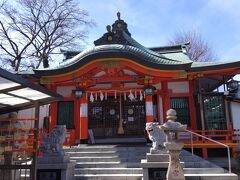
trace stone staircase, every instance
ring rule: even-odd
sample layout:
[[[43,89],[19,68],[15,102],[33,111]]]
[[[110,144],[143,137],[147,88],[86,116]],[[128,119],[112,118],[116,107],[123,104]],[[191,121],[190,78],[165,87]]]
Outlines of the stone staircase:
[[[149,148],[145,146],[136,146],[114,145],[81,145],[75,148],[67,149],[66,151],[70,156],[71,160],[76,160],[75,175],[76,179],[100,179],[104,180],[113,179],[135,180],[142,179],[142,171],[140,163],[141,159],[145,157],[146,152]]]
[[[76,161],[75,172],[75,176],[77,180],[84,179],[113,180],[138,180],[142,179],[142,175],[141,160],[146,158],[146,153],[149,152],[150,146],[132,144],[134,145],[81,145],[67,149],[65,149],[66,153],[69,155],[71,160]],[[180,156],[181,161],[184,161],[184,171],[186,179],[197,180],[206,180],[210,179],[212,180],[216,179],[218,180],[237,179],[229,176],[224,169],[217,166],[197,156],[193,156],[188,152],[183,150]]]

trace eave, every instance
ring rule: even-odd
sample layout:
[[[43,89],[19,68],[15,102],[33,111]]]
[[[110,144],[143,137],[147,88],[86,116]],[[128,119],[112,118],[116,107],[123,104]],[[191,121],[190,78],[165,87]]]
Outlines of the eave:
[[[117,46],[122,48],[110,49],[102,49],[97,51],[93,50],[91,51],[87,51],[87,53],[80,54],[79,56],[74,57],[74,60],[67,64],[53,69],[34,70],[36,75],[41,77],[42,76],[51,76],[71,72],[91,62],[92,61],[99,59],[105,59],[118,58],[129,59],[134,62],[144,66],[158,70],[181,70],[188,71],[190,68],[192,62],[191,61],[185,62],[179,62],[175,60],[171,60],[163,57],[156,57],[153,55],[144,52],[144,53],[140,50],[136,48],[128,46],[129,47],[124,47],[119,45]]]

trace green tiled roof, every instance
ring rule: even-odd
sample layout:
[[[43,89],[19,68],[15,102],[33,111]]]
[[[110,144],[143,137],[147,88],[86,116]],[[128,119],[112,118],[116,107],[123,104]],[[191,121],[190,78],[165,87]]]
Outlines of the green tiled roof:
[[[163,56],[167,58],[172,59],[178,60],[183,62],[187,62],[191,61],[191,60],[188,55],[182,52],[177,52],[175,53],[168,53],[162,54]]]
[[[221,69],[236,68],[240,67],[240,61],[216,61],[214,62],[193,62],[191,65],[191,69],[189,70],[193,72],[198,71],[203,71],[216,70]]]
[[[51,68],[34,70],[37,75],[52,75],[62,73],[70,72],[96,59],[126,58],[145,66],[160,70],[182,70],[195,72],[198,71],[205,71],[218,69],[225,68],[230,68],[240,66],[240,62],[193,62],[189,57],[185,51],[185,47],[189,43],[180,44],[172,46],[165,46],[161,47],[147,48],[142,45],[132,38],[130,33],[127,28],[127,24],[120,18],[120,12],[118,15],[118,20],[116,20],[112,26],[107,26],[107,32],[101,37],[94,42],[95,46],[92,48],[87,49],[81,52],[72,58],[68,59],[56,66]],[[74,55],[70,51],[70,55]]]
[[[142,47],[136,47],[128,45],[114,44],[110,44],[108,45],[104,45],[96,46],[92,48],[85,50],[74,57],[68,60],[63,62],[57,66],[52,68],[41,69],[35,70],[37,71],[44,70],[42,71],[57,69],[63,68],[74,65],[75,64],[79,61],[80,61],[85,57],[92,54],[96,53],[107,52],[117,51],[118,52],[134,54],[136,56],[138,56],[145,60],[143,61],[154,63],[157,65],[173,65],[188,64],[193,62],[191,61],[186,59],[186,58],[182,60],[179,57],[175,59],[171,59],[166,56],[172,56],[174,55],[170,55],[164,54],[166,55],[161,55],[151,50],[147,51]],[[177,55],[174,56],[177,57]]]

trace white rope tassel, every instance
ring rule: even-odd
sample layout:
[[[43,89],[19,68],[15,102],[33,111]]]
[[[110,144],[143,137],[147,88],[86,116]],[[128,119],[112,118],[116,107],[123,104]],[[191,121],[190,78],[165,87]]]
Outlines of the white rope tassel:
[[[132,91],[130,89],[130,94],[128,96],[131,101],[133,101],[135,99],[133,93],[132,95]]]
[[[105,92],[105,100],[107,100],[107,92]]]
[[[115,99],[117,99],[117,92],[115,90]]]
[[[101,90],[100,93],[100,100],[103,101],[104,97],[104,96]]]
[[[95,100],[97,100],[98,96],[97,91],[95,94]]]
[[[126,102],[126,92],[124,92],[124,99]]]
[[[94,102],[94,97],[91,91],[90,100],[92,102]]]
[[[140,101],[144,100],[143,99],[142,91],[140,89]]]
[[[135,96],[134,94],[136,100],[137,96],[137,91],[135,89]]]

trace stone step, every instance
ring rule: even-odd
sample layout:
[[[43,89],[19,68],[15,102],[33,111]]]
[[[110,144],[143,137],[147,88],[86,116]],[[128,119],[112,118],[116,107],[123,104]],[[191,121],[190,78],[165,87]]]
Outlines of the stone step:
[[[125,162],[140,162],[142,158],[143,157],[135,157],[137,156],[127,157],[111,156],[101,156],[103,157],[99,156],[101,157],[70,157],[70,160],[76,160],[76,162],[112,162],[116,161]]]
[[[125,162],[115,161],[113,162],[77,162],[75,166],[75,168],[118,168],[116,167],[121,168],[119,167],[124,168],[141,168],[141,164],[138,162]]]
[[[130,146],[131,147],[126,146],[122,146],[110,145],[108,146],[110,147],[102,145],[100,146],[87,146],[83,145],[85,146],[80,146],[64,149],[66,153],[67,152],[95,152],[93,151],[102,152],[110,151],[125,152],[139,152],[145,153],[149,151],[149,147],[145,146],[147,147],[138,146],[134,147]]]
[[[196,161],[203,160],[203,159],[196,156],[186,156],[182,155],[181,157],[180,155],[180,160],[185,161]]]
[[[221,167],[228,168],[229,166],[228,158],[211,158],[207,159],[207,160],[214,164],[216,164],[216,165]],[[239,164],[237,158],[232,158],[230,159],[231,163],[231,166],[236,168],[237,166],[238,168]]]
[[[80,148],[78,149],[74,149],[71,151],[69,150],[64,152],[68,153],[69,151],[72,152],[83,152],[87,153],[92,152],[100,152],[98,153],[104,152],[102,153],[106,152],[111,151],[117,151],[114,153],[119,153],[117,154],[124,153],[141,153],[145,154],[149,152],[149,150],[141,149],[135,149],[121,148],[117,149],[119,148],[107,149],[108,148],[93,149]]]
[[[76,160],[78,162],[109,162],[120,161],[120,158],[117,156],[102,156],[100,157],[70,157],[71,160]],[[121,161],[125,161],[126,163],[127,159],[123,159],[122,157]]]
[[[188,168],[213,168],[217,167],[217,166],[211,163],[203,161],[193,162],[184,161],[185,163],[185,167]]]
[[[184,173],[187,174],[215,174],[219,173],[222,174],[224,173],[224,169],[222,168],[183,168]]]
[[[92,157],[99,156],[97,157],[102,156],[109,156],[113,155],[111,156],[118,154],[118,152],[116,151],[107,151],[103,152],[93,151],[91,152],[66,152],[66,154],[67,154],[71,157],[77,156],[78,157]]]
[[[88,157],[92,158],[97,157],[114,156],[122,157],[125,158],[132,157],[145,158],[146,156],[144,152],[126,152],[128,151],[120,152],[111,151],[105,152],[97,152],[93,151],[95,152],[69,152],[65,153],[67,154],[71,157]]]
[[[101,175],[97,174],[89,174],[87,175],[75,175],[76,180],[85,180],[89,179],[94,180],[114,180],[112,179],[117,180],[141,180],[142,178],[142,174],[99,174]]]
[[[137,144],[146,144],[146,142],[147,142],[145,137],[136,137],[138,138],[134,137],[129,137],[127,138],[110,138],[98,139],[94,140],[96,141],[96,144],[110,144],[114,143],[117,144],[115,143],[120,144],[127,144],[125,143],[130,144],[132,143]]]
[[[230,173],[217,173],[215,174],[184,174],[184,175],[186,179],[187,180],[238,180],[238,176],[236,174]]]
[[[75,168],[75,174],[142,174],[142,168]]]
[[[114,179],[135,180],[142,179],[141,159],[146,159],[146,153],[150,153],[149,152],[150,147],[146,146],[104,145],[82,145],[69,149],[65,149],[66,153],[70,156],[71,161],[76,161],[75,171],[75,175],[76,179],[98,179],[103,180]],[[216,174],[222,175],[219,180],[223,177],[223,179],[235,178],[235,176],[231,176],[224,174],[224,169],[220,168],[213,164],[197,156],[193,155],[189,152],[183,150],[180,155],[180,159],[186,163],[183,163],[184,171],[186,175],[186,179],[197,180],[203,180],[213,179],[213,180],[217,178]],[[148,160],[155,160],[154,155],[148,157]],[[168,165],[166,162],[166,169]]]

